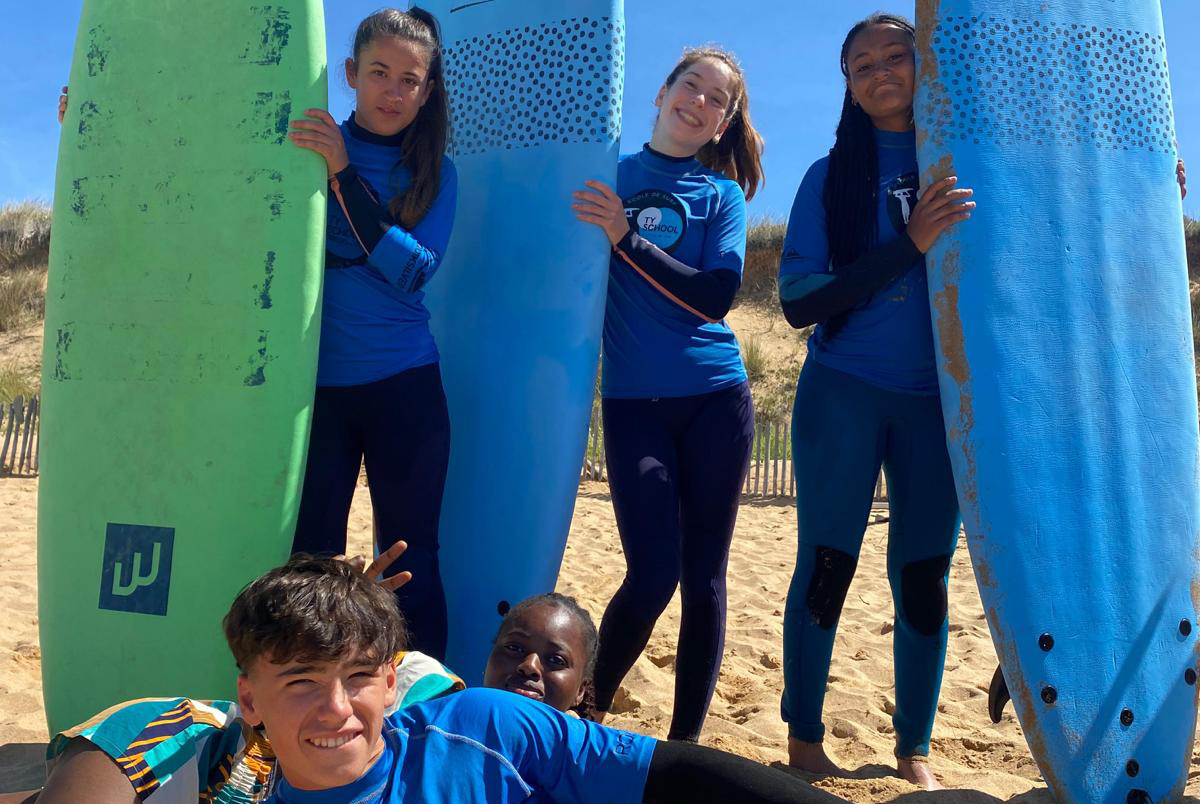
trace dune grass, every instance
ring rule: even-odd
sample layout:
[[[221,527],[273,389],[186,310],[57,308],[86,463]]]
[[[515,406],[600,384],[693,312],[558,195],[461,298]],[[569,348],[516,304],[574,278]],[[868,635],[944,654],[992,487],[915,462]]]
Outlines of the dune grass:
[[[24,328],[44,318],[45,302],[46,268],[24,268],[14,271],[0,272],[0,332],[7,332]]]
[[[748,335],[738,339],[740,344],[743,362],[751,386],[759,385],[766,378],[768,371],[768,360],[762,345],[754,335]]]
[[[6,273],[28,269],[38,269],[44,272],[48,263],[51,215],[50,206],[33,200],[15,203],[7,203],[0,207],[0,272]]]
[[[1200,281],[1200,220],[1196,220],[1185,218],[1184,230],[1189,275],[1192,281]]]
[[[765,308],[778,309],[778,271],[786,225],[782,220],[767,218],[751,219],[748,233],[742,283],[737,302]]]
[[[47,205],[34,201],[17,202],[0,206],[0,332],[12,331],[35,323],[44,316],[46,271],[48,262],[51,212]]]
[[[14,362],[0,364],[0,404],[6,406],[19,396],[27,400],[38,394],[40,390],[37,376],[27,370],[23,369]]]

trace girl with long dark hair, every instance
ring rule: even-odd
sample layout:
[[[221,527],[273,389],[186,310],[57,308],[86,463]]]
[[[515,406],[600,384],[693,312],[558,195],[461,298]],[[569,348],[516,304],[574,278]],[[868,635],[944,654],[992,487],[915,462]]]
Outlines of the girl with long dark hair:
[[[674,712],[668,737],[677,740],[697,741],[714,690],[722,657],[726,610],[726,563],[752,440],[753,406],[735,334],[723,320],[741,283],[746,235],[745,203],[761,183],[761,139],[751,124],[744,75],[731,54],[716,48],[688,50],[667,77],[654,102],[659,109],[650,144],[619,162],[616,192],[598,181],[576,195],[576,216],[603,228],[613,247],[603,339],[602,406],[607,465],[614,509],[627,564],[625,579],[603,615],[595,679],[597,718],[602,721],[622,680],[644,648],[659,616],[680,586],[683,609],[677,654]]]
[[[947,579],[960,521],[940,407],[924,255],[945,230],[970,216],[972,191],[958,188],[954,177],[920,189],[913,122],[914,28],[905,18],[877,13],[852,27],[841,48],[841,66],[847,88],[833,150],[810,168],[799,189],[791,214],[780,267],[780,296],[788,322],[799,329],[817,323],[796,391],[792,435],[796,477],[799,548],[784,617],[784,689],[781,712],[789,727],[789,758],[792,766],[823,774],[844,773],[824,752],[821,713],[837,623],[855,568],[881,465],[887,477],[891,513],[887,563],[895,610],[894,650],[896,697],[893,719],[899,775],[930,790],[940,786],[926,763],[945,657],[947,634]]]
[[[308,458],[293,551],[313,553],[345,553],[347,518],[360,468],[365,459],[381,552],[403,538],[409,547],[389,573],[411,572],[412,580],[396,593],[408,623],[414,648],[442,660],[447,640],[446,606],[438,563],[438,527],[450,445],[449,418],[422,288],[436,271],[450,236],[456,204],[456,172],[445,154],[449,124],[437,23],[431,14],[416,7],[407,12],[386,8],[365,18],[356,31],[352,55],[345,63],[346,79],[356,94],[356,110],[339,126],[325,110],[307,109],[307,119],[292,122],[292,141],[325,157],[329,178],[326,266],[317,386]]]

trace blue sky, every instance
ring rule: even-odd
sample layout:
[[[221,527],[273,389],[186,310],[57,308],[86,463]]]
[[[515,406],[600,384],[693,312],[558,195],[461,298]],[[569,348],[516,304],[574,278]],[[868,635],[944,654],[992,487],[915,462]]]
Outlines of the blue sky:
[[[750,206],[751,215],[785,217],[795,190],[807,166],[829,149],[841,101],[841,84],[836,57],[845,31],[855,20],[880,7],[912,16],[913,0],[839,0],[835,3],[818,0],[661,0],[655,3],[627,2],[627,70],[624,112],[624,150],[637,148],[648,136],[654,110],[650,102],[683,46],[717,41],[739,53],[749,77],[754,121],[767,140],[765,162],[768,184]],[[81,0],[44,0],[35,3],[8,3],[0,33],[0,202],[33,198],[49,199],[52,195],[58,134],[55,111],[58,88],[66,82]],[[1195,0],[1162,0],[1181,153],[1191,161],[1194,188],[1184,207],[1191,216],[1200,218],[1200,49],[1191,44],[1200,28],[1200,3]],[[357,21],[380,5],[380,0],[326,0],[329,59],[335,64],[345,57]],[[354,98],[342,79],[331,70],[331,107],[339,118],[349,112]]]

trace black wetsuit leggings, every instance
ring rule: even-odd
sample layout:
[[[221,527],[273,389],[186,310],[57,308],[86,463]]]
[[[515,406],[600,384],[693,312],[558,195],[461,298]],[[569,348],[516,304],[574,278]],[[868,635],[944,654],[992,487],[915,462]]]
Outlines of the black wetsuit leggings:
[[[794,775],[720,750],[682,742],[657,742],[648,771],[642,799],[645,804],[695,804],[699,802],[725,802],[732,804],[847,804],[844,800],[811,786]]]
[[[411,581],[397,591],[397,600],[408,624],[411,648],[443,660],[447,641],[446,603],[438,563],[438,528],[450,448],[449,418],[438,363],[417,367],[373,383],[344,387],[318,387],[316,394],[307,465],[293,551],[324,554],[345,552],[347,520],[360,467],[365,460],[380,553],[401,539],[408,543],[407,551],[386,572],[387,576],[405,570],[414,573]]]
[[[716,683],[723,653],[726,611],[726,565],[753,436],[753,406],[748,385],[744,384],[697,396],[653,399],[604,399],[602,405],[606,459],[614,511],[627,564],[626,578],[605,611],[600,630],[600,647],[595,674],[597,708],[608,712],[621,681],[646,646],[656,621],[680,586],[682,599],[681,626],[677,649],[674,709],[669,738],[694,741],[698,739]]]

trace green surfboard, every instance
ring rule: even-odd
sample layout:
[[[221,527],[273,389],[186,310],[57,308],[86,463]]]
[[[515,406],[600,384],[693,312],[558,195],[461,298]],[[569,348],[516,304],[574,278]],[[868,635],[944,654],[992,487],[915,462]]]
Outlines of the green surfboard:
[[[220,619],[241,586],[289,554],[303,473],[316,367],[325,213],[325,168],[319,157],[287,141],[288,120],[326,102],[324,23],[319,0],[205,4],[172,0],[84,0],[70,77],[70,101],[58,158],[45,329],[38,547],[39,609],[45,706],[52,734],[126,698],[165,695],[226,699],[234,692],[235,670],[222,637]]]

